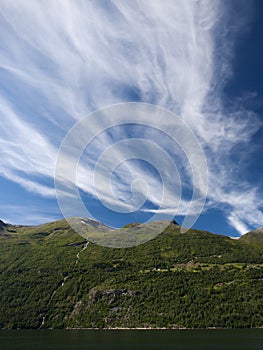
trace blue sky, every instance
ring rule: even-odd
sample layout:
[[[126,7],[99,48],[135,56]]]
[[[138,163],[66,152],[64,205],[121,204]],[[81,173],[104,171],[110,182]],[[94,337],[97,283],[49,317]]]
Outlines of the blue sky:
[[[100,108],[113,104],[127,102],[144,102],[163,107],[179,116],[191,127],[205,153],[208,167],[208,195],[204,209],[194,227],[237,237],[252,229],[263,226],[263,188],[262,184],[263,124],[263,48],[262,41],[263,25],[262,21],[263,7],[262,1],[205,1],[166,0],[142,1],[46,1],[0,0],[0,150],[1,154],[0,173],[0,218],[5,221],[18,224],[36,224],[54,220],[62,217],[56,198],[54,186],[54,176],[57,152],[64,137],[77,121]],[[82,198],[95,218],[111,226],[121,226],[128,222],[149,220],[151,211],[158,210],[158,194],[162,184],[157,172],[148,164],[139,160],[131,160],[112,175],[114,191],[124,205],[130,194],[130,183],[138,177],[149,183],[149,197],[143,209],[127,214],[119,214],[109,210],[99,201],[90,187],[79,179],[79,187]],[[90,173],[91,163],[109,146],[124,138],[139,137],[151,138],[150,131],[122,126],[99,138],[84,156],[87,178]],[[190,202],[191,192],[189,186],[191,179],[185,170],[183,155],[157,132],[153,138],[162,148],[168,150],[180,166],[179,171],[182,178],[184,207]],[[185,214],[185,208],[178,209],[176,219],[181,224]],[[102,197],[105,186],[102,182],[100,190]],[[167,211],[174,208],[167,202]]]

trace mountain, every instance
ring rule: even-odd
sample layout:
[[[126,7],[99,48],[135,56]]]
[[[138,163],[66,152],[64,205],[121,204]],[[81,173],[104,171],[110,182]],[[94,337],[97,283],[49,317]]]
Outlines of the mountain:
[[[0,222],[0,232],[5,229],[6,225],[1,219]]]
[[[263,244],[263,228],[258,228],[258,229],[251,231],[242,236],[240,239],[241,240],[245,242],[259,244]]]
[[[192,229],[184,233],[180,233],[180,228],[176,222],[167,223],[161,222],[147,224],[141,228],[143,236],[154,228],[166,225],[164,232],[144,244],[127,248],[109,248],[94,244],[87,237],[92,239],[106,234],[113,235],[115,240],[117,234],[123,235],[136,225],[132,224],[117,231],[93,220],[80,218],[72,218],[76,224],[85,226],[85,234],[81,235],[74,232],[65,219],[37,226],[24,226],[10,225],[0,221],[0,328],[112,328],[119,327],[136,328],[140,327],[167,328],[248,327],[263,327],[263,246],[248,237],[261,237],[262,231],[255,234],[249,233],[237,241],[225,236]]]
[[[180,226],[174,221],[157,221],[145,223],[146,224],[133,223],[126,225],[121,229],[117,229],[111,228],[97,221],[91,219],[79,218],[74,217],[72,218],[68,218],[67,221],[75,231],[76,231],[84,238],[96,244],[108,247],[115,248],[122,248],[133,247],[144,243],[156,237],[159,233],[163,232],[165,228],[171,225]]]

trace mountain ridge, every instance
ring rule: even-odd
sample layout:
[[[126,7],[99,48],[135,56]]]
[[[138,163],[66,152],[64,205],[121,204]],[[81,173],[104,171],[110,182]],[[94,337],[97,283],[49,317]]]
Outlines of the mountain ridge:
[[[108,248],[94,244],[73,231],[65,219],[49,223],[36,226],[7,225],[1,230],[0,241],[0,328],[166,328],[259,327],[263,326],[263,245],[243,240],[233,240],[226,236],[193,229],[181,234],[179,225],[168,225],[162,233],[144,244],[127,248]]]
[[[243,241],[249,242],[252,243],[262,243],[263,245],[263,228],[260,228],[250,231],[239,238]]]
[[[53,221],[36,225],[20,225],[7,223],[0,219],[0,230],[4,230],[9,231],[15,230],[17,228],[33,228],[31,229],[43,227],[47,225],[54,225],[64,223],[70,227],[71,223],[73,223],[73,228],[76,220],[85,226],[94,227],[100,231],[106,232],[109,231],[119,231],[125,229],[134,228],[138,226],[145,226],[160,222],[165,224],[169,222],[168,226],[172,224],[178,227],[182,227],[174,220],[170,220],[154,221],[146,224],[137,222],[132,222],[127,224],[120,228],[113,228],[99,221],[92,218],[85,218],[71,217],[73,218],[60,219]],[[225,235],[223,234],[206,231],[200,229],[196,229],[196,231],[201,231],[208,232],[212,234],[217,235],[229,237],[238,240],[247,241],[251,242],[252,239],[255,243],[259,237],[260,244],[263,240],[263,228],[259,228],[255,229],[244,234],[239,237],[233,237],[229,235]],[[64,226],[64,224],[61,225]]]

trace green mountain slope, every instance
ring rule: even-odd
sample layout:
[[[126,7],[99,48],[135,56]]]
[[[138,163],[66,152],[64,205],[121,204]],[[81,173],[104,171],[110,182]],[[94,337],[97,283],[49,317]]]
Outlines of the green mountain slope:
[[[247,233],[240,238],[243,242],[253,243],[257,245],[263,245],[263,228],[259,228],[259,229],[254,230]]]
[[[263,247],[244,238],[237,240],[203,231],[191,230],[182,234],[178,225],[171,223],[164,232],[151,241],[136,247],[116,249],[103,247],[87,241],[71,229],[65,219],[36,227],[14,226],[0,222],[0,328],[55,328],[78,327],[82,328],[97,327],[101,328],[128,327],[164,327],[168,328],[187,327],[263,327]],[[101,224],[86,219],[85,225],[91,225],[90,230],[94,232],[94,227],[105,232],[110,229]],[[147,226],[145,232],[151,228]],[[124,227],[122,234],[126,232]]]

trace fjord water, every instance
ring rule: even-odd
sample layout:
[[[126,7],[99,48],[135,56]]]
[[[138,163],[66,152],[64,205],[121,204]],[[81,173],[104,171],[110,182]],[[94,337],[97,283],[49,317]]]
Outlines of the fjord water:
[[[130,350],[134,349],[143,350],[170,350],[202,350],[220,350],[263,350],[263,329],[236,329],[234,330],[109,330],[9,330],[0,330],[0,349],[3,350],[53,350],[66,349],[73,350],[81,349],[94,350]]]

